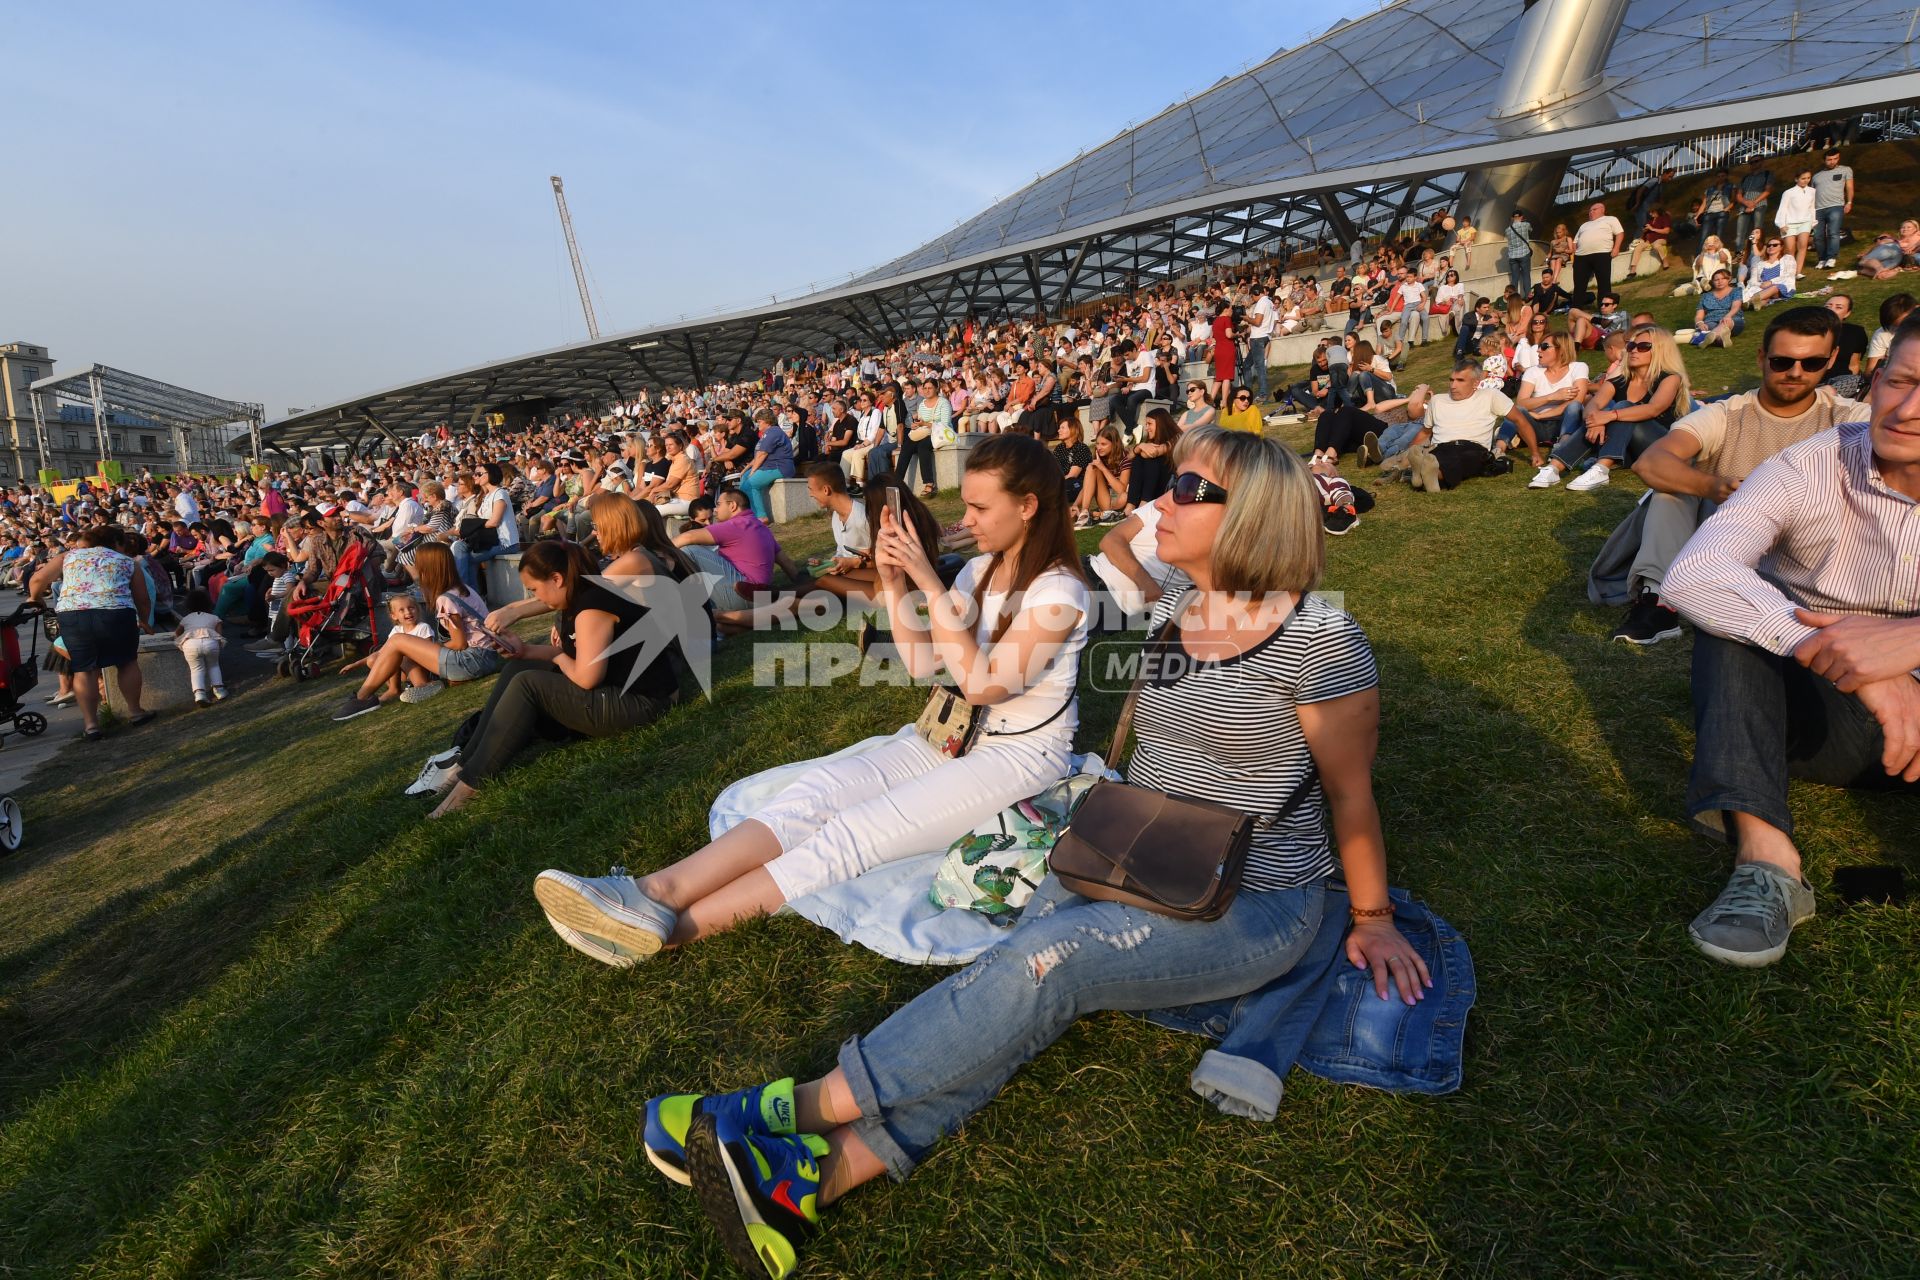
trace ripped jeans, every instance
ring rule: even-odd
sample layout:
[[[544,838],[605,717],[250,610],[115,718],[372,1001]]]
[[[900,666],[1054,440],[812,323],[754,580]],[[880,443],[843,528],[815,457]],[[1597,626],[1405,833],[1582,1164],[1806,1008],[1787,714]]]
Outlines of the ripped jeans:
[[[1060,1037],[1077,1018],[1100,1010],[1141,1011],[1231,997],[1255,990],[1291,970],[1309,950],[1321,922],[1324,881],[1285,890],[1240,893],[1218,922],[1187,921],[1069,893],[1051,875],[1042,882],[1012,933],[969,966],[924,992],[868,1033],[845,1042],[838,1059],[862,1116],[851,1127],[897,1179],[904,1179],[938,1141],[987,1104],[1020,1068]]]

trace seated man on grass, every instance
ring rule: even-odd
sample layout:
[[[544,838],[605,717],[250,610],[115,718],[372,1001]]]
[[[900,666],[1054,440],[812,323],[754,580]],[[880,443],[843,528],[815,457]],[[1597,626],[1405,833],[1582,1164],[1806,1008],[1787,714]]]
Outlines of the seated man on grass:
[[[1480,365],[1470,360],[1457,361],[1450,375],[1447,395],[1424,397],[1422,424],[1406,457],[1412,488],[1433,493],[1457,487],[1464,479],[1510,470],[1510,464],[1503,466],[1504,446],[1496,446],[1496,433],[1502,421],[1514,421],[1515,405],[1502,391],[1480,387]]]
[[[1628,614],[1612,638],[1645,647],[1681,635],[1680,617],[1659,598],[1668,567],[1699,525],[1762,463],[1787,446],[1866,415],[1866,407],[1819,385],[1834,357],[1837,318],[1823,307],[1801,306],[1779,312],[1766,328],[1758,358],[1762,384],[1757,390],[1699,406],[1641,454],[1631,469],[1652,491],[1612,533],[1589,573],[1589,598],[1596,604],[1628,604]]]
[[[1869,423],[1850,422],[1789,447],[1759,467],[1684,549],[1666,577],[1661,594],[1699,627],[1692,672],[1697,741],[1687,792],[1688,816],[1699,830],[1734,844],[1736,867],[1722,894],[1689,926],[1693,943],[1708,955],[1734,965],[1758,968],[1782,958],[1793,928],[1816,912],[1788,809],[1788,780],[1795,776],[1832,786],[1920,789],[1920,584],[1912,564],[1914,513],[1920,498],[1920,321],[1897,329],[1887,364],[1871,391]]]
[[[755,598],[771,594],[773,569],[777,564],[794,584],[812,581],[783,551],[769,528],[752,511],[745,492],[728,484],[714,498],[714,519],[710,524],[688,528],[673,539],[707,579],[716,620],[723,630],[738,633],[752,628]]]

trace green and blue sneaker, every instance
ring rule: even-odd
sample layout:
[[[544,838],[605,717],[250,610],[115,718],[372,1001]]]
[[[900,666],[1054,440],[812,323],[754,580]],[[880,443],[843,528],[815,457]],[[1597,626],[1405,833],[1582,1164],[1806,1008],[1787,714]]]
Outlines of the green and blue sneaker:
[[[795,1133],[794,1080],[790,1077],[772,1083],[718,1095],[678,1094],[659,1095],[647,1101],[643,1143],[649,1159],[666,1177],[682,1185],[691,1184],[685,1162],[685,1142],[695,1120],[701,1115],[738,1115],[747,1131],[770,1135],[791,1135]]]
[[[697,1115],[686,1141],[686,1164],[702,1209],[713,1225],[731,1259],[747,1274],[783,1280],[798,1266],[798,1247],[817,1227],[821,1173],[818,1159],[830,1151],[825,1139],[812,1135],[776,1135],[753,1132],[740,1109],[718,1115]]]

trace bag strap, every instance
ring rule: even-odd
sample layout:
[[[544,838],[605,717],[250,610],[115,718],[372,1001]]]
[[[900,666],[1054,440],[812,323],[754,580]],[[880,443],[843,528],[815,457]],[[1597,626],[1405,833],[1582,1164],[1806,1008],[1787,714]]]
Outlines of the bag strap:
[[[1124,702],[1115,730],[1107,761],[1109,767],[1118,769],[1131,727],[1137,701],[1146,677],[1146,672],[1144,668],[1134,681]],[[1180,614],[1192,588],[1181,594],[1167,620],[1160,629],[1143,643],[1143,652],[1152,646],[1163,644],[1177,627]]]

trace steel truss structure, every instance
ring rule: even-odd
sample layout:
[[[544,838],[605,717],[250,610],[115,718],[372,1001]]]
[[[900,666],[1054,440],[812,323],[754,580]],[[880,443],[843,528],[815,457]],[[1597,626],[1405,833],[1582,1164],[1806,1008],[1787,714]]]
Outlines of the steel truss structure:
[[[1877,112],[1911,133],[1910,102],[1920,97],[1914,0],[1870,0],[1802,12],[1797,0],[1632,0],[1599,85],[1573,101],[1519,116],[1500,116],[1493,99],[1523,11],[1521,0],[1401,0],[1223,81],[1068,163],[918,249],[833,288],[749,310],[682,320],[393,387],[270,423],[267,442],[290,448],[414,434],[440,421],[459,426],[492,409],[627,399],[642,387],[694,386],[751,375],[779,358],[846,347],[874,350],[947,329],[969,317],[1060,315],[1079,302],[1276,254],[1285,246],[1389,235],[1458,199],[1464,174],[1483,167],[1553,159],[1570,162],[1563,191],[1619,190],[1664,165],[1689,173],[1725,157],[1778,150],[1815,120]]]
[[[109,438],[112,413],[118,412],[167,430],[171,436],[177,464],[182,472],[231,466],[233,449],[228,448],[230,428],[243,423],[248,430],[245,439],[232,442],[258,456],[264,408],[258,404],[226,400],[100,364],[94,364],[82,370],[38,380],[29,387],[35,417],[36,441],[42,470],[48,466],[47,405],[52,403],[56,417],[61,402],[85,407],[96,430],[99,460],[112,460]]]

